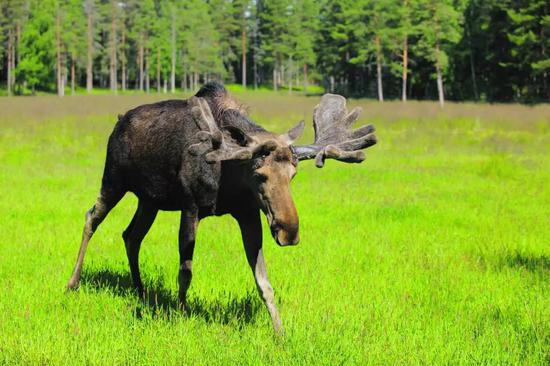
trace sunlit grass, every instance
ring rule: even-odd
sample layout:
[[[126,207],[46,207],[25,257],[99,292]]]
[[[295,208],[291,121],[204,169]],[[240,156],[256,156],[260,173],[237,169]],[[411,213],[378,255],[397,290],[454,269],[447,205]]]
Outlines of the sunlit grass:
[[[129,290],[130,279],[121,234],[133,215],[137,201],[130,193],[111,213],[91,241],[81,288],[77,293],[63,293],[77,253],[85,211],[92,205],[99,189],[107,138],[119,112],[168,96],[100,96],[0,98],[0,214],[2,218],[0,246],[0,363],[15,364],[396,364],[546,364],[550,363],[550,110],[549,106],[451,104],[441,111],[435,103],[379,103],[353,99],[350,104],[364,107],[360,123],[375,122],[380,143],[367,151],[367,160],[359,166],[329,161],[321,171],[310,162],[301,164],[292,188],[300,216],[302,244],[294,248],[279,248],[265,231],[266,260],[286,331],[284,338],[273,337],[268,316],[256,294],[253,279],[248,269],[236,223],[229,217],[209,218],[200,223],[190,298],[192,314],[188,317],[176,311],[178,213],[161,213],[144,241],[141,259],[142,274],[149,289],[149,299],[143,304]],[[235,91],[238,98],[250,105],[251,116],[272,130],[282,132],[302,118],[308,121],[319,98]],[[312,139],[311,129],[303,140]]]

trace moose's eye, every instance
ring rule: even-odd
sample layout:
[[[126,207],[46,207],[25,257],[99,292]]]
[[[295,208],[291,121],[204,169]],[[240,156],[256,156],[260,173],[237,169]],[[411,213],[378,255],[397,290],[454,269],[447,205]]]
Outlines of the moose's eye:
[[[258,172],[254,172],[253,176],[256,180],[260,182],[264,182],[267,181],[268,178],[267,175]]]

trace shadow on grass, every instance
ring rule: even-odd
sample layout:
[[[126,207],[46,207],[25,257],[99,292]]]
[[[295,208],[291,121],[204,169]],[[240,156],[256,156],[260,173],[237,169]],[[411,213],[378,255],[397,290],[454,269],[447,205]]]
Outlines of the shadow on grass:
[[[517,252],[515,253],[506,255],[504,259],[504,263],[508,266],[514,268],[522,268],[530,272],[535,273],[541,273],[550,272],[550,257],[544,255],[536,256],[522,254]]]
[[[206,322],[224,324],[235,323],[253,324],[256,320],[257,315],[264,306],[255,292],[248,292],[245,296],[238,297],[231,295],[224,299],[220,298],[212,300],[190,296],[187,305],[187,316],[203,318]],[[154,280],[143,278],[146,294],[141,304],[136,307],[134,315],[141,320],[144,312],[150,310],[153,317],[169,317],[182,313],[177,298],[177,294],[173,294],[170,290],[164,287],[162,279]],[[118,296],[125,297],[139,297],[134,289],[130,273],[121,273],[108,269],[92,270],[84,270],[81,276],[81,284],[97,290],[108,290]]]

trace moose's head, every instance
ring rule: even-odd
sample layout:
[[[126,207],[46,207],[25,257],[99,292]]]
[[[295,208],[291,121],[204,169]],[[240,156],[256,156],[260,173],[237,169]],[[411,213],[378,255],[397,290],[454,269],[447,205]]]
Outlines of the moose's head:
[[[361,149],[374,145],[376,141],[373,125],[369,125],[350,131],[349,126],[357,119],[360,109],[356,108],[348,113],[345,98],[332,94],[325,94],[314,111],[313,119],[315,134],[315,143],[307,145],[293,145],[303,132],[305,126],[303,121],[283,135],[278,135],[267,131],[246,118],[235,103],[224,93],[218,99],[208,100],[198,95],[190,99],[194,119],[200,129],[197,135],[198,142],[189,147],[189,152],[194,155],[204,155],[207,162],[212,163],[224,161],[238,162],[245,174],[241,177],[244,183],[255,195],[259,206],[267,217],[274,240],[281,246],[294,245],[299,242],[299,220],[290,190],[290,182],[295,175],[299,160],[315,159],[317,167],[324,166],[325,159],[330,158],[346,162],[360,163],[365,157]]]

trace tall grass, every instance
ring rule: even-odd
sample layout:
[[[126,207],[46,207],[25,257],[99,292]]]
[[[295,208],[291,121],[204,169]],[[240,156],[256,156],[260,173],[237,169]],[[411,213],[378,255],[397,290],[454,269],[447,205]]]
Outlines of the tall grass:
[[[127,262],[120,234],[132,218],[137,200],[129,194],[109,215],[91,241],[80,291],[63,293],[79,246],[84,213],[94,201],[99,188],[107,139],[118,114],[140,104],[166,96],[100,96],[0,98],[0,214],[2,218],[0,248],[0,364],[273,364],[550,364],[550,106],[449,104],[441,111],[435,103],[350,101],[350,106],[361,105],[364,110],[360,123],[375,122],[380,143],[367,151],[367,160],[358,166],[329,161],[321,171],[310,162],[301,163],[292,187],[301,222],[301,244],[293,248],[279,248],[265,231],[266,260],[286,331],[283,338],[273,337],[268,316],[257,296],[240,241],[237,225],[228,217],[206,219],[200,223],[190,295],[191,316],[180,315],[176,307],[178,257],[177,252],[178,214],[161,212],[143,244],[141,266],[150,297],[143,304],[131,293]],[[270,93],[236,93],[238,98],[249,105],[251,116],[271,130],[282,132],[301,119],[311,122],[311,112],[319,98]],[[312,139],[311,128],[302,141]]]

